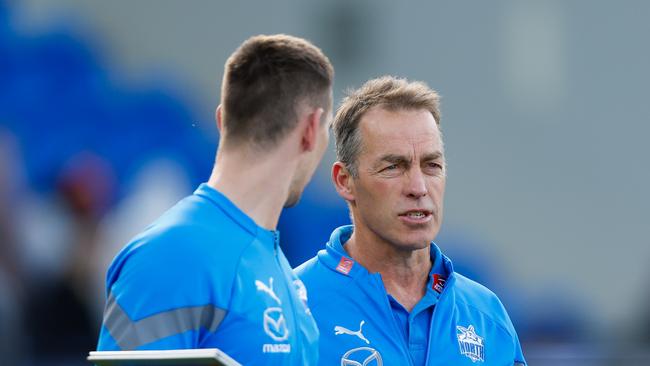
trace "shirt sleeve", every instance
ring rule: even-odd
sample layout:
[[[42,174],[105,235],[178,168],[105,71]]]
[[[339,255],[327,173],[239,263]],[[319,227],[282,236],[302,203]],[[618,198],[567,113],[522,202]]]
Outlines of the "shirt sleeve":
[[[518,337],[517,333],[515,332],[513,327],[514,336],[515,354],[514,365],[517,366],[526,366],[527,364],[523,355],[523,353]]]
[[[199,348],[206,333],[214,333],[227,313],[235,269],[230,269],[224,256],[215,256],[196,234],[182,230],[173,230],[154,236],[144,237],[131,243],[116,257],[107,274],[107,300],[97,350],[126,350]]]
[[[518,338],[518,335],[510,318],[507,312],[503,306],[503,304],[501,304],[504,314],[506,323],[507,322],[506,326],[512,337],[514,348],[514,359],[513,361],[515,366],[525,366],[528,364],[525,360],[520,342]]]

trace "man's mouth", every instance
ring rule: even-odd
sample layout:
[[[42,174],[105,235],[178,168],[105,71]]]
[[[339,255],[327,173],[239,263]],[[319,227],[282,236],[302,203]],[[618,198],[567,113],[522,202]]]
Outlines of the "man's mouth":
[[[433,212],[426,210],[409,210],[398,215],[406,222],[419,223],[426,222],[430,220]]]

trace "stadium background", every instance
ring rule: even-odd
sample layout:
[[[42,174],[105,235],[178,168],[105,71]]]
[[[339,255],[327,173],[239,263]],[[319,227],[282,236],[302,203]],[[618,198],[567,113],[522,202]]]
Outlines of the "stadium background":
[[[4,365],[83,365],[84,354],[95,345],[103,301],[103,277],[110,259],[129,238],[209,176],[218,136],[213,120],[225,58],[245,39],[257,33],[288,33],[310,39],[329,55],[336,69],[335,101],[339,102],[344,90],[386,73],[425,81],[443,95],[443,125],[449,168],[444,227],[437,242],[454,261],[458,270],[496,290],[510,311],[531,365],[647,365],[650,361],[650,240],[647,235],[650,201],[649,134],[650,1],[437,1],[433,2],[349,1],[114,1],[106,2],[25,0],[0,2],[0,363]],[[329,169],[334,158],[331,146],[299,206],[284,211],[280,225],[283,247],[292,264],[298,264],[319,250],[334,227],[349,221],[345,206],[330,184]]]

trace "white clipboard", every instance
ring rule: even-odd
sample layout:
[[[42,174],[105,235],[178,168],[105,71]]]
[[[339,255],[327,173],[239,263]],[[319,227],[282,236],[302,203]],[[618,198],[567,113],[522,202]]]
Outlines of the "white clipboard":
[[[98,366],[151,366],[156,365],[179,366],[240,366],[242,365],[217,348],[211,348],[207,349],[196,349],[162,350],[130,351],[90,351],[87,360]]]

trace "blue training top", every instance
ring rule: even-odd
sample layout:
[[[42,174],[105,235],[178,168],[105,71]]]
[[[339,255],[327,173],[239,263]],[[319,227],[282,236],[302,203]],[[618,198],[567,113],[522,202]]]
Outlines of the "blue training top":
[[[206,184],[202,184],[192,195],[182,200],[131,241],[114,259],[107,273],[107,302],[97,350],[145,350],[160,349],[219,348],[243,365],[314,365],[318,357],[318,330],[306,304],[307,297],[305,287],[293,273],[278,244],[278,233],[260,227],[223,195]]]
[[[483,286],[453,271],[452,262],[443,255],[435,244],[431,243],[431,251],[440,255],[447,279],[436,278],[429,280],[427,292],[434,291],[439,292],[428,329],[426,356],[416,364],[413,358],[413,347],[409,347],[401,329],[403,322],[396,315],[379,273],[370,273],[348,256],[343,246],[352,234],[353,226],[344,226],[333,231],[325,250],[319,251],[318,255],[297,268],[296,272],[303,281],[310,294],[309,305],[320,330],[320,352],[319,365],[426,365],[430,366],[495,365],[526,364],[516,332],[502,304],[495,294]]]

